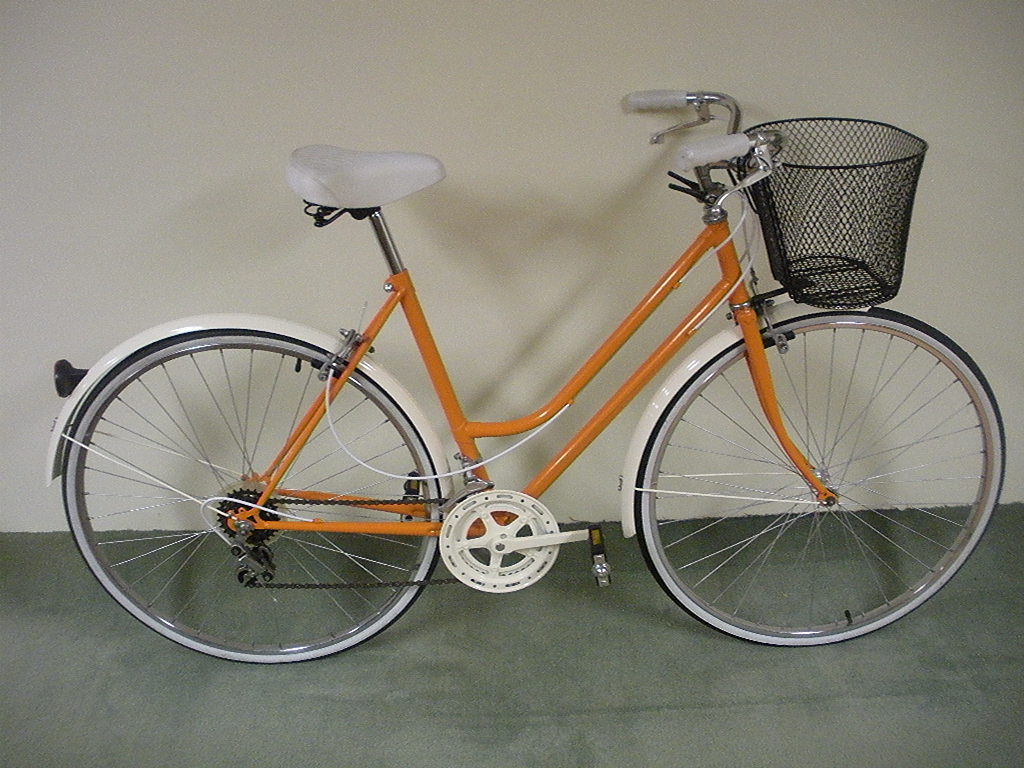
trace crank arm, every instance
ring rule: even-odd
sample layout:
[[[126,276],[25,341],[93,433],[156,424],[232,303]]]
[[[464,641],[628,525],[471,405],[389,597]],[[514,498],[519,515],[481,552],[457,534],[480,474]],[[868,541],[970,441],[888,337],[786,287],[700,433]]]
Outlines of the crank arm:
[[[589,530],[579,530],[512,538],[503,541],[503,552],[512,552],[587,540],[589,536]]]

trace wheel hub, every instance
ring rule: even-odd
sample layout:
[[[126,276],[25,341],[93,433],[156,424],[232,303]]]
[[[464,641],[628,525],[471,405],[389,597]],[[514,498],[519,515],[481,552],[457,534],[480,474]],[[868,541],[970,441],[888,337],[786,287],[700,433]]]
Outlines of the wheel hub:
[[[223,531],[231,538],[240,540],[250,547],[262,546],[272,539],[276,532],[272,530],[254,530],[249,520],[238,520],[236,516],[248,510],[259,501],[263,491],[262,485],[254,483],[243,483],[226,490],[221,494],[224,498],[217,506],[219,523]],[[265,509],[256,510],[255,518],[266,522],[279,520],[280,516],[266,509],[280,509],[276,504],[268,503]]]

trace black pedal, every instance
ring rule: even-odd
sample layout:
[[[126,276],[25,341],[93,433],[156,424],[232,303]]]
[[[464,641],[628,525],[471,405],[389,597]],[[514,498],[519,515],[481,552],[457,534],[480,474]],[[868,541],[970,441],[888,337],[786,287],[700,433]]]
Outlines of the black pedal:
[[[598,525],[593,525],[588,528],[592,563],[592,572],[599,587],[606,587],[610,585],[611,577],[611,569],[606,557],[602,528]]]

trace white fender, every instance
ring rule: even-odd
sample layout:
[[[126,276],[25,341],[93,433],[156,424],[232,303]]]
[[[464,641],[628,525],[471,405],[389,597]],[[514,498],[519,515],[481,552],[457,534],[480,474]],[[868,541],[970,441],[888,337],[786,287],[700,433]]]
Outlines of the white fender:
[[[707,340],[676,368],[672,372],[661,385],[640,418],[628,448],[621,477],[621,514],[624,537],[632,537],[636,535],[634,508],[634,484],[646,443],[659,418],[675,394],[698,370],[723,351],[742,339],[742,335],[738,326],[733,326]],[[788,300],[772,308],[771,318],[773,323],[779,323],[801,315],[817,313],[821,311]]]
[[[707,362],[742,338],[738,326],[720,332],[706,341],[668,375],[660,386],[638,421],[626,454],[621,480],[621,510],[623,533],[626,538],[636,536],[634,509],[634,484],[647,440],[662,413],[678,390]]]
[[[94,365],[68,398],[53,425],[47,455],[48,485],[62,473],[60,450],[62,439],[83,400],[105,374],[129,356],[144,347],[167,338],[200,331],[238,329],[252,330],[294,338],[332,352],[339,344],[339,338],[300,324],[264,316],[241,314],[211,314],[180,319],[153,327],[130,338],[107,353]],[[442,444],[422,410],[409,393],[396,379],[371,360],[364,358],[358,368],[379,384],[399,405],[422,436],[438,473],[443,474],[449,470]],[[446,484],[451,482],[446,479],[442,481],[444,496],[449,495]]]

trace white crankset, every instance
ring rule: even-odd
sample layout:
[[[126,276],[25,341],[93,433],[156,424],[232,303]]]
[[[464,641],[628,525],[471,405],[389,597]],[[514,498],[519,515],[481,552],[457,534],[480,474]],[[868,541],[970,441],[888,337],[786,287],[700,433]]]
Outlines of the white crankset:
[[[467,585],[485,592],[502,593],[520,590],[536,582],[548,572],[557,557],[559,545],[566,542],[586,540],[588,531],[559,532],[558,524],[551,512],[536,499],[516,491],[488,491],[475,494],[461,501],[445,516],[440,533],[440,550],[442,559],[452,575]]]

